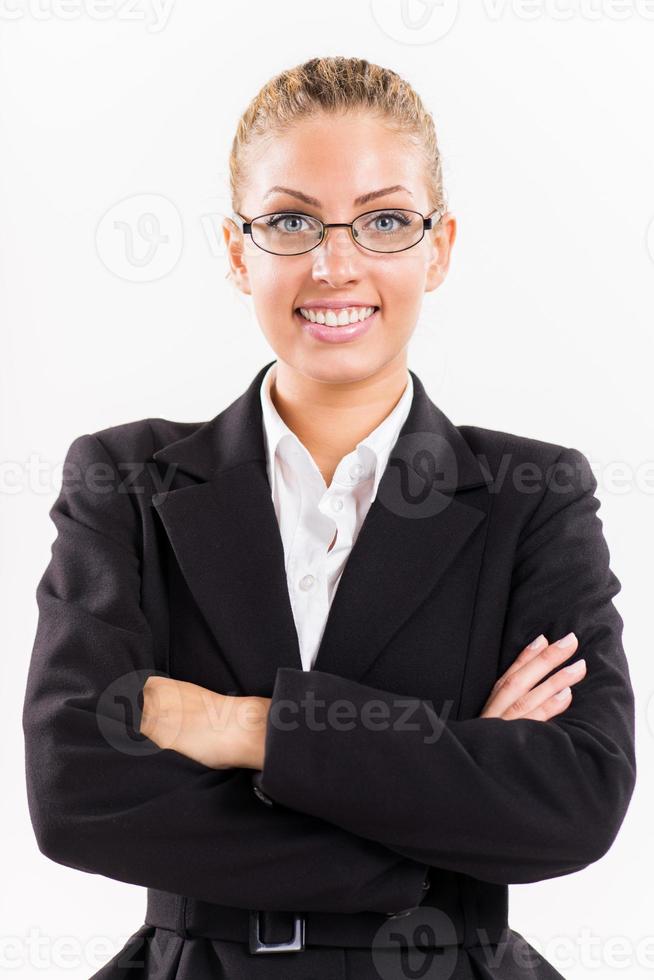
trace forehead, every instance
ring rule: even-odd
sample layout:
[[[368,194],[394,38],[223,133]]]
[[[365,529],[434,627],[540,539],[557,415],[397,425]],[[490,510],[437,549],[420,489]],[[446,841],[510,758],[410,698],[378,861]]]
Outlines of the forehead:
[[[248,158],[243,199],[246,212],[272,206],[283,197],[292,206],[300,206],[300,201],[278,194],[266,196],[267,191],[276,184],[302,191],[321,202],[321,209],[333,215],[335,207],[348,207],[359,196],[380,188],[402,184],[412,193],[396,192],[393,200],[403,199],[405,206],[421,209],[427,202],[427,188],[424,176],[424,159],[418,148],[403,135],[399,134],[369,114],[320,115],[294,123],[288,131],[267,137],[255,143]],[[313,212],[318,208],[304,205]]]

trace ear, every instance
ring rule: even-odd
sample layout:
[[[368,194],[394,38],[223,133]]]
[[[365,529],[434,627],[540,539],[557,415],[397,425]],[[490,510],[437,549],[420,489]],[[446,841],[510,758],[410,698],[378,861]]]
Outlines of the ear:
[[[440,219],[437,225],[426,233],[430,238],[432,252],[426,269],[425,292],[433,291],[443,282],[448,272],[452,249],[456,238],[457,228],[456,218],[450,212],[446,212]]]
[[[231,218],[225,217],[222,223],[223,236],[226,245],[229,268],[229,276],[239,289],[246,294],[251,294],[244,244],[244,236],[240,229]]]

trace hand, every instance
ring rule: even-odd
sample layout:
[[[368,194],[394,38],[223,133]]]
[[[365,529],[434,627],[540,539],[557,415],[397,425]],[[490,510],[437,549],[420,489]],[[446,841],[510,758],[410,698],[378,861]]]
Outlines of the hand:
[[[572,634],[572,644],[564,648],[558,647],[556,643],[548,644],[547,637],[541,636],[539,645],[532,649],[528,646],[524,648],[510,667],[496,682],[480,716],[485,717],[499,717],[508,720],[527,718],[543,721],[563,712],[570,705],[572,693],[570,686],[583,678],[587,672],[584,659],[558,671],[541,684],[533,686],[539,679],[548,674],[557,665],[567,659],[578,649],[578,638]],[[564,695],[560,698],[556,697],[557,692]]]
[[[255,697],[238,697],[224,695],[190,682],[154,675],[147,678],[143,690],[143,708],[140,731],[161,748],[171,749],[209,767],[219,769],[238,767],[263,768],[263,750],[270,699]]]

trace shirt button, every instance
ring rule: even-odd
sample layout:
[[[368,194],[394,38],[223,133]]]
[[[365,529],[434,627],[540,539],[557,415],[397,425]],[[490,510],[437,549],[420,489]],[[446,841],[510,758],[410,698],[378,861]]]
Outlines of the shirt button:
[[[299,584],[300,588],[304,591],[311,589],[315,581],[314,575],[307,574],[300,580]]]
[[[353,481],[358,481],[362,474],[364,470],[363,464],[357,463],[351,466],[349,470],[349,474]]]
[[[343,501],[341,497],[333,497],[331,500],[331,507],[333,511],[338,512],[342,510],[343,506]]]

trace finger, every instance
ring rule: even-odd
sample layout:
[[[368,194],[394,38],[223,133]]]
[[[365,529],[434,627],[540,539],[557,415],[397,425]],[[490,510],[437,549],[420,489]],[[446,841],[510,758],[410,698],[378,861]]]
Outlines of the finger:
[[[533,711],[524,717],[542,721],[546,721],[564,712],[569,707],[572,702],[572,688],[568,686],[553,696],[546,700]]]
[[[498,686],[492,696],[492,710],[502,715],[507,708],[516,702],[526,694],[546,675],[562,662],[572,656],[578,646],[578,640],[574,634],[569,634],[570,642],[564,646],[559,645],[561,641],[556,642],[545,647],[534,657],[529,660],[512,673],[508,674]]]
[[[498,678],[493,686],[493,691],[499,688],[505,679],[521,667],[535,658],[548,644],[547,638],[542,633],[523,649],[516,658],[510,667]]]
[[[528,717],[530,713],[562,691],[566,690],[567,686],[577,683],[585,677],[586,669],[585,661],[581,659],[568,667],[564,667],[551,677],[525,694],[508,707],[503,714],[504,718],[513,719],[520,717]]]

